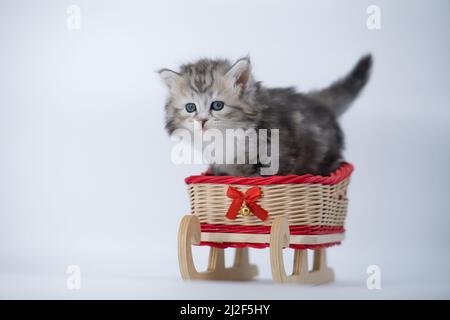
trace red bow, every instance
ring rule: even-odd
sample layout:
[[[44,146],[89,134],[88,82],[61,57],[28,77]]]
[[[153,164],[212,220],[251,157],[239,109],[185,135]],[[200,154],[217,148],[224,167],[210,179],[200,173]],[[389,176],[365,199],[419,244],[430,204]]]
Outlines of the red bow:
[[[253,214],[263,221],[267,219],[269,213],[255,202],[262,196],[260,188],[255,186],[248,189],[245,193],[245,195],[237,189],[229,185],[227,192],[227,196],[233,200],[230,206],[226,215],[227,218],[232,220],[235,219],[245,200],[245,204],[250,210]]]

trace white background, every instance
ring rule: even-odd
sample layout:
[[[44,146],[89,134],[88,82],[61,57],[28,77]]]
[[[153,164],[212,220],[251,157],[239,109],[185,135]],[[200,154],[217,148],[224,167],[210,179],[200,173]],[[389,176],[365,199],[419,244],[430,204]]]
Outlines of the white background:
[[[449,57],[450,3],[446,1],[208,1],[11,1],[0,0],[0,298],[399,298],[450,298],[449,224],[450,212],[448,187],[450,155]],[[373,76],[364,93],[342,119],[347,141],[346,158],[357,166],[351,185],[347,238],[341,246],[329,250],[329,262],[335,269],[337,280],[332,284],[315,287],[282,287],[271,284],[268,250],[251,250],[251,258],[260,266],[261,276],[253,283],[185,283],[180,280],[177,261],[177,231],[180,218],[190,210],[183,177],[202,171],[202,166],[174,166],[170,159],[171,143],[163,128],[163,107],[167,91],[154,71],[162,67],[176,68],[180,63],[203,57],[226,57],[233,60],[250,53],[256,78],[269,86],[296,85],[301,91],[324,86],[346,73],[361,55],[372,51],[375,61]],[[376,3],[382,10],[382,30],[375,31],[366,29],[366,7]],[[82,273],[82,290],[66,289],[66,267],[72,264],[79,265]],[[81,30],[69,31],[66,26],[66,9],[71,3],[81,7]],[[374,264],[380,266],[382,273],[382,290],[368,290],[366,268]],[[206,263],[206,250],[195,251],[199,262]]]

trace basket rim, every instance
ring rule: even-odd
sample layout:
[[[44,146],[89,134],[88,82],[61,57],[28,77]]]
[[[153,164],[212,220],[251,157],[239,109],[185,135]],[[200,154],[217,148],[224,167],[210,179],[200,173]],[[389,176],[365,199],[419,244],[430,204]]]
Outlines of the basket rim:
[[[337,184],[350,177],[355,167],[351,163],[343,162],[339,168],[328,176],[312,175],[313,174],[297,175],[276,176],[264,177],[250,177],[228,176],[213,176],[205,174],[199,175],[194,175],[190,176],[185,179],[185,184],[219,184],[250,185],[263,185],[286,184],[301,184],[305,183],[329,185]]]

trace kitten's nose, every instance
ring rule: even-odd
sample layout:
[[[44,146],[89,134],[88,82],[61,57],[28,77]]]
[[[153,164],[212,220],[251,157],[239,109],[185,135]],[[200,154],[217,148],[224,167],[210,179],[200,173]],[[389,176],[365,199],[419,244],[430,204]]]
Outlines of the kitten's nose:
[[[205,125],[205,124],[207,121],[207,119],[200,119],[200,120],[202,127],[203,129]]]

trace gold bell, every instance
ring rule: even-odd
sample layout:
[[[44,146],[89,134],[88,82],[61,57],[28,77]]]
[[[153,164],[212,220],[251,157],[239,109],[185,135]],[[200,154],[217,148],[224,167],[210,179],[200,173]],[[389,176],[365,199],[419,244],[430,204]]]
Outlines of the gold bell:
[[[251,215],[251,212],[249,208],[244,204],[243,204],[240,210],[241,211],[239,211],[242,216],[247,216]]]

